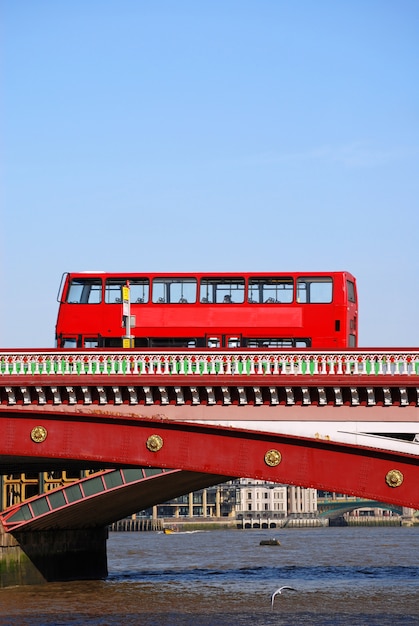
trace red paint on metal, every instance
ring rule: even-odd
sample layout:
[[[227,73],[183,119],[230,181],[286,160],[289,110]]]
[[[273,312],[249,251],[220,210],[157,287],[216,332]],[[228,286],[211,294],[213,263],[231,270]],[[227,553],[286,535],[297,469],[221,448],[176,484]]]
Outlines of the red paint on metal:
[[[62,413],[58,416],[33,412],[28,414],[10,409],[1,416],[3,434],[0,440],[0,457],[17,458],[24,460],[45,459],[65,461],[70,466],[71,462],[100,463],[115,467],[138,466],[173,468],[206,473],[254,478],[338,492],[419,509],[419,466],[417,457],[405,454],[312,439],[211,426],[169,421],[158,418],[142,418],[93,415],[80,409],[77,414]],[[399,487],[390,487],[385,478],[392,469],[402,473],[403,481]],[[163,447],[156,452],[149,451],[146,444],[149,437],[157,433],[163,440]],[[46,441],[35,443],[31,438],[31,430],[38,425],[47,429]],[[270,450],[277,450],[281,455],[281,462],[273,468],[266,464],[265,455]]]

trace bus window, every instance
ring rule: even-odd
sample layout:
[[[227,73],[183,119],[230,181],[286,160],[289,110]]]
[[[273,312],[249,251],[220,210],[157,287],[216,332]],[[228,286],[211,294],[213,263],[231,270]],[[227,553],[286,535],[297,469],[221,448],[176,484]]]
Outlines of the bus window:
[[[131,303],[147,303],[149,300],[149,279],[134,279],[136,280],[129,279],[130,289],[130,295]]]
[[[267,348],[271,349],[294,348],[304,348],[311,347],[311,340],[307,338],[250,338],[244,341],[244,343],[247,347],[252,348]]]
[[[298,348],[305,348],[310,347],[311,343],[310,340],[306,339],[296,339],[294,343],[295,347]]]
[[[292,303],[294,299],[294,283],[292,278],[249,278],[248,293],[248,301],[255,304],[266,303]]]
[[[116,279],[110,279],[106,280],[105,291],[105,303],[122,303],[122,288],[128,281],[130,286],[130,299],[131,303],[147,303],[149,298],[149,279],[133,279],[120,278]]]
[[[126,284],[126,280],[119,279],[117,280],[112,279],[106,281],[105,290],[105,302],[109,304],[110,303],[122,303],[122,286]]]
[[[200,301],[203,303],[244,303],[245,283],[244,279],[238,278],[210,278],[208,279],[202,279],[200,286]]]
[[[60,347],[67,349],[76,349],[77,347],[77,342],[76,338],[64,338]]]
[[[347,280],[347,285],[348,301],[351,302],[356,302],[355,291],[355,286],[353,281]]]
[[[297,302],[302,303],[331,303],[333,295],[333,282],[331,277],[303,277],[297,279]]]
[[[94,349],[99,347],[99,343],[98,338],[85,338],[83,344],[84,342],[84,347],[88,349]]]
[[[71,281],[67,297],[67,302],[81,304],[96,304],[102,302],[102,284],[101,279],[89,279],[79,278]]]
[[[196,298],[197,282],[195,278],[159,278],[153,280],[152,299],[153,303],[196,303]]]

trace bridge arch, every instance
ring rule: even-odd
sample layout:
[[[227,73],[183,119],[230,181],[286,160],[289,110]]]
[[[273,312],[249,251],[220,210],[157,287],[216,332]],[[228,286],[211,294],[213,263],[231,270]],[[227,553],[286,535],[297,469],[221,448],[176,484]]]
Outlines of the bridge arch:
[[[79,407],[77,412],[63,412],[59,414],[31,411],[25,412],[21,407],[1,413],[5,436],[0,441],[0,473],[11,473],[15,467],[37,468],[56,467],[58,462],[65,466],[80,465],[105,468],[126,467],[153,467],[183,470],[225,476],[247,477],[341,493],[418,509],[419,505],[419,467],[416,457],[410,454],[324,440],[214,425],[166,420],[158,414],[151,418],[118,416],[92,412]]]

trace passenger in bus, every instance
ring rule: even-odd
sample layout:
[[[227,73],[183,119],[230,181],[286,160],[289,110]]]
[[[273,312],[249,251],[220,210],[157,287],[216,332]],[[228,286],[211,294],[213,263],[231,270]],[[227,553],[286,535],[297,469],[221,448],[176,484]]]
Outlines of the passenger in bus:
[[[179,301],[179,303],[186,303],[188,302],[186,298],[182,297],[181,297]]]
[[[223,302],[226,303],[231,303],[233,302],[231,298],[231,295],[225,295],[224,298]]]
[[[159,297],[157,301],[157,303],[165,303],[165,299],[163,297]]]
[[[209,299],[206,297],[204,297],[201,299],[201,303],[209,303]]]

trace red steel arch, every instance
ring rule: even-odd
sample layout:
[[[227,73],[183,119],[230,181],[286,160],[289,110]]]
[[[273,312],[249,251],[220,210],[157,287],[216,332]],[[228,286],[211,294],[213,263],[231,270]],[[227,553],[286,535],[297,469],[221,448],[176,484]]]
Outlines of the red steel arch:
[[[74,464],[86,466],[111,467],[148,467],[171,468],[211,474],[247,477],[343,493],[419,509],[419,465],[417,456],[409,454],[310,438],[204,424],[167,420],[157,414],[153,417],[131,417],[100,413],[96,415],[80,406],[74,411],[61,411],[59,415],[21,407],[17,408],[10,407],[1,414],[3,436],[0,440],[0,473],[7,473],[16,466],[31,468],[62,465],[68,467]]]

